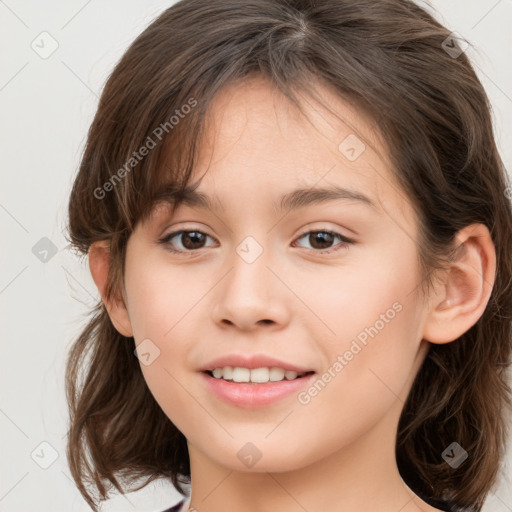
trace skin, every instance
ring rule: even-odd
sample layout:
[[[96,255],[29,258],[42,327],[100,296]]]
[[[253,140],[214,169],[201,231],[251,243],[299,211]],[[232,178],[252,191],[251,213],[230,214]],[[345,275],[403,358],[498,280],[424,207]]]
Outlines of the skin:
[[[228,508],[247,512],[352,511],[408,512],[438,510],[426,504],[407,487],[398,473],[394,452],[398,419],[414,378],[431,344],[454,341],[479,320],[489,299],[496,270],[495,249],[486,226],[471,224],[456,235],[466,250],[439,279],[428,298],[417,293],[421,278],[417,255],[418,223],[410,202],[393,180],[384,143],[370,120],[320,84],[316,90],[342,116],[343,122],[309,100],[305,104],[310,123],[264,80],[254,78],[243,84],[228,86],[218,94],[210,111],[211,122],[191,183],[202,178],[199,190],[215,199],[215,211],[182,205],[172,217],[167,206],[160,205],[145,225],[139,223],[128,241],[123,298],[107,300],[104,293],[109,265],[107,243],[95,242],[90,251],[90,270],[115,326],[125,336],[134,336],[136,346],[148,337],[161,353],[149,366],[140,364],[145,380],[163,411],[187,438],[191,464],[192,486],[191,510],[219,512]],[[403,307],[308,404],[300,404],[295,393],[273,405],[258,409],[240,408],[220,401],[204,385],[197,370],[212,359],[225,354],[265,354],[315,370],[321,376],[365,328],[371,326],[396,303]],[[315,188],[334,184],[352,188],[372,198],[375,210],[356,200],[333,200],[279,213],[271,206],[281,195],[299,187]],[[169,245],[186,252],[192,242],[177,235],[166,247],[156,241],[177,229],[199,230],[207,235],[192,255],[170,253]],[[367,142],[365,151],[351,163],[337,146],[353,132]],[[246,263],[235,249],[249,235],[264,249],[253,263]],[[336,237],[324,245],[304,233],[328,229],[356,241],[343,248]],[[261,452],[261,459],[248,469],[236,454],[249,441]]]

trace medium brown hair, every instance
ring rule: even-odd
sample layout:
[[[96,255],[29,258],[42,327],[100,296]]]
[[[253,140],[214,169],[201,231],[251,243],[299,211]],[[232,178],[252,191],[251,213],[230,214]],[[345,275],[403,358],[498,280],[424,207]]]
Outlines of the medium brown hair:
[[[216,93],[226,85],[258,75],[269,80],[300,108],[296,90],[320,100],[311,84],[323,83],[374,120],[388,146],[394,174],[417,214],[421,234],[417,245],[423,273],[422,286],[430,287],[433,273],[455,257],[454,235],[472,222],[487,225],[496,249],[497,269],[492,295],[480,320],[456,341],[443,345],[432,345],[415,380],[400,419],[396,448],[397,462],[404,481],[426,501],[478,511],[496,480],[506,443],[506,419],[511,393],[506,374],[511,354],[512,284],[512,211],[506,192],[507,176],[495,143],[489,101],[466,55],[450,55],[443,44],[451,33],[420,7],[408,0],[181,0],[162,13],[129,47],[105,84],[69,201],[69,230],[72,246],[84,256],[94,241],[109,241],[111,263],[106,297],[119,297],[123,286],[125,253],[128,237],[164,195],[172,194],[177,207],[195,164],[196,150],[204,132],[207,109]],[[101,501],[107,498],[111,484],[124,493],[123,486],[145,478],[139,489],[158,477],[166,477],[184,494],[183,484],[191,481],[186,439],[158,406],[144,381],[132,338],[123,337],[114,327],[102,302],[91,312],[90,322],[72,346],[67,360],[66,381],[70,417],[67,456],[73,478],[88,504],[97,511],[89,483],[99,491]],[[455,470],[442,459],[442,451],[455,440],[470,454],[467,460]]]

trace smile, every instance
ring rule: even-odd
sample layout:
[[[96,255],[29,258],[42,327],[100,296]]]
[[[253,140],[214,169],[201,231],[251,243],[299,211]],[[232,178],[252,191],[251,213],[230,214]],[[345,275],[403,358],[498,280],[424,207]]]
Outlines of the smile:
[[[241,367],[236,367],[226,366],[224,367],[215,368],[211,373],[214,378],[221,379],[228,381],[239,382],[264,383],[271,382],[276,382],[284,380],[294,380],[312,372],[301,372],[301,373],[291,370],[286,370],[282,368],[274,367],[264,367],[252,369]]]
[[[313,371],[300,374],[294,371],[286,371],[281,368],[261,368],[251,369],[240,367],[216,368],[212,371],[204,371],[200,373],[208,390],[217,398],[228,404],[243,408],[258,408],[265,407],[275,404],[289,396],[296,394],[309,385],[315,374]]]

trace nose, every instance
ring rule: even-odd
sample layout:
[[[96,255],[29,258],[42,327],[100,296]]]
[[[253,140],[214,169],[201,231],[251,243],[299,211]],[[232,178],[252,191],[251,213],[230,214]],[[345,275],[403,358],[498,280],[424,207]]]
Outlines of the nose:
[[[221,327],[235,326],[242,330],[251,331],[265,326],[277,328],[282,328],[289,320],[289,306],[291,302],[289,292],[280,280],[276,277],[277,273],[275,269],[270,270],[268,266],[269,262],[265,252],[256,261],[248,262],[235,253],[229,262],[233,264],[230,269],[217,285],[217,293],[214,298],[213,319]]]

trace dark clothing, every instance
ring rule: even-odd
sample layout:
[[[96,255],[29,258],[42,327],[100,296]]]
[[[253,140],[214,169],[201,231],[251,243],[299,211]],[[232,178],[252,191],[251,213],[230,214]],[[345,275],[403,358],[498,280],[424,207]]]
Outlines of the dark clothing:
[[[435,507],[446,512],[455,512],[454,508],[450,506],[447,507],[446,503],[439,500],[440,501],[434,500],[430,500],[430,504]],[[183,505],[185,501],[186,500],[181,500],[180,502],[171,508],[167,509],[162,512],[178,512]]]
[[[162,512],[178,512],[183,505],[185,501],[186,500],[182,500],[174,506]]]

